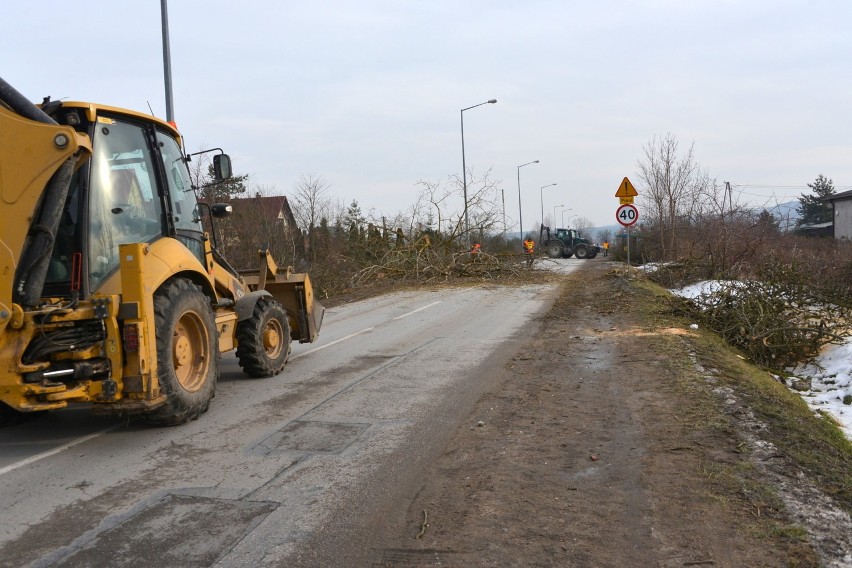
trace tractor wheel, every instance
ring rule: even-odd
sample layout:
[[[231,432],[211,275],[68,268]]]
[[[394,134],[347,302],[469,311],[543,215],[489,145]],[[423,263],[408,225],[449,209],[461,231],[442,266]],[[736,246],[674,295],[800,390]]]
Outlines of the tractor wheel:
[[[207,410],[214,395],[218,374],[218,357],[217,334],[214,316],[208,299],[196,285],[187,280],[179,278],[166,283],[154,296],[155,323],[157,339],[157,360],[160,391],[168,398],[165,404],[145,416],[145,420],[151,424],[167,426],[182,424],[188,420],[194,419]]]
[[[589,259],[594,259],[597,255],[598,254],[596,250],[592,249],[594,250],[589,251],[588,258]]]
[[[285,309],[278,302],[267,297],[263,297],[258,300],[251,317],[239,323],[237,329],[238,347],[236,353],[239,364],[247,375],[254,378],[270,377],[279,374],[284,368],[290,354],[290,331],[288,319]]]
[[[574,250],[574,255],[579,259],[585,259],[589,256],[589,251],[585,245],[578,245]]]
[[[546,251],[548,257],[553,259],[554,258],[562,258],[564,253],[563,245],[557,241],[552,241],[547,244]]]

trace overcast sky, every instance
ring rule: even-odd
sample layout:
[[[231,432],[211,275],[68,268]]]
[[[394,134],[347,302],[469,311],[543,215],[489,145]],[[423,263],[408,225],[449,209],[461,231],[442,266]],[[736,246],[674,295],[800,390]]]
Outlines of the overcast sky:
[[[415,202],[418,180],[441,182],[461,173],[460,110],[495,97],[499,102],[464,112],[466,161],[476,176],[489,169],[505,191],[507,216],[518,220],[518,165],[540,159],[540,163],[519,169],[525,230],[538,225],[543,191],[546,217],[559,205],[597,225],[613,224],[617,200],[614,195],[623,177],[629,176],[641,193],[636,164],[652,137],[672,133],[685,151],[693,141],[696,159],[721,183],[731,181],[744,199],[756,204],[794,199],[822,172],[841,190],[852,188],[852,72],[852,2],[764,0],[548,1],[392,1],[170,0],[169,13],[175,116],[190,151],[221,145],[232,157],[236,172],[250,174],[251,181],[289,195],[302,175],[321,176],[344,204],[356,199],[363,210],[391,216]],[[46,97],[102,102],[165,116],[159,0],[43,2],[4,3],[0,75],[33,101]]]

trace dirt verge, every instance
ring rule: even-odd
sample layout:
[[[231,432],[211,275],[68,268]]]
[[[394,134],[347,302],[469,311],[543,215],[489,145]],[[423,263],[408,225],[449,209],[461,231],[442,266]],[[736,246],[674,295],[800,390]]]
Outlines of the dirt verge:
[[[698,333],[679,320],[651,317],[658,301],[618,270],[615,263],[591,260],[580,272],[567,276],[559,298],[524,348],[500,376],[500,388],[482,398],[432,467],[424,472],[421,485],[413,488],[401,522],[388,524],[374,543],[375,566],[595,566],[844,566],[851,534],[844,528],[806,526],[806,519],[791,509],[783,482],[800,479],[800,470],[781,458],[756,451],[764,447],[754,427],[744,433],[741,420],[748,415],[731,388],[721,386],[713,373],[714,364],[690,346]]]

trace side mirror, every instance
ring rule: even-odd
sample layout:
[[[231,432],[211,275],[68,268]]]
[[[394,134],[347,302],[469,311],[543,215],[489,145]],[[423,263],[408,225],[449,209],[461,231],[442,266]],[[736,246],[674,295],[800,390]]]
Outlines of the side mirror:
[[[230,215],[233,210],[231,205],[226,203],[219,203],[212,205],[211,210],[213,216],[217,218],[224,218]]]
[[[214,176],[217,182],[223,181],[229,179],[232,175],[231,163],[230,158],[227,154],[218,154],[213,157]]]

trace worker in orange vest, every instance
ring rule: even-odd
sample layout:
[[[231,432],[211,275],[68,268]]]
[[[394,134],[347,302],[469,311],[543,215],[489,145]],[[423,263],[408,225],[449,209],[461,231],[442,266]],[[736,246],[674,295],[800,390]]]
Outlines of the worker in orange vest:
[[[471,249],[470,253],[472,258],[475,259],[477,258],[479,254],[481,249],[481,245],[478,243],[474,243],[471,245]]]
[[[534,257],[534,250],[535,244],[533,240],[529,237],[523,242],[524,252],[527,257],[527,263],[530,267],[532,265]]]
[[[608,252],[609,244],[607,240],[605,240],[602,245],[604,250],[604,257],[606,257],[608,256]]]

